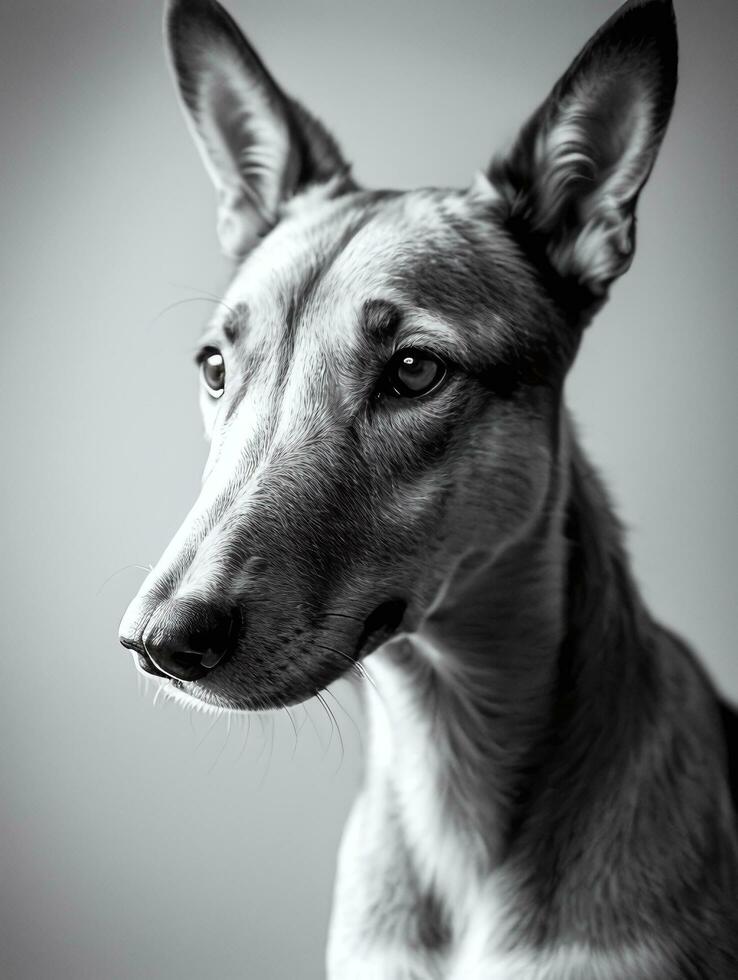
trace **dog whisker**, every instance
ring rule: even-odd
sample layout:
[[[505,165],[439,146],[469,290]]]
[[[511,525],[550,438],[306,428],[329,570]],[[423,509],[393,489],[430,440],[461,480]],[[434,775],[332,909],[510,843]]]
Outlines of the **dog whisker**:
[[[297,750],[298,742],[298,731],[291,711],[289,706],[286,704],[283,706],[292,727],[294,735],[294,739],[293,750],[291,755],[291,759],[294,759]]]
[[[246,719],[244,727],[245,730],[240,751],[237,759],[241,759],[246,749],[251,729],[251,714],[249,711],[246,715]]]
[[[339,772],[345,757],[345,749],[344,742],[339,723],[330,707],[322,696],[321,692],[317,692],[317,697],[329,717],[331,724],[331,739],[334,725],[340,748],[340,755],[338,767],[335,771],[336,775]]]
[[[236,311],[220,297],[203,288],[194,287],[184,283],[178,283],[172,282],[171,285],[177,288],[186,289],[194,293],[199,294],[195,298],[210,300],[222,306],[235,317],[237,316]]]
[[[343,618],[351,620],[357,622],[362,623],[363,621],[361,618],[351,614],[334,612],[327,612],[322,615],[325,617],[339,618]]]
[[[225,737],[222,744],[213,761],[208,769],[208,774],[211,774],[222,757],[230,737],[230,714],[225,712],[226,722],[226,728]]]
[[[144,572],[148,574],[153,566],[146,566],[136,563],[132,563],[125,565],[113,572],[102,582],[96,594],[99,596],[107,585],[116,577],[124,572],[132,569],[136,569]]]
[[[274,715],[270,712],[267,716],[269,724],[270,733],[269,744],[269,749],[265,759],[265,764],[258,785],[260,789],[263,786],[270,770],[274,747],[275,723]]]
[[[221,712],[216,709],[215,716],[202,737],[200,738],[195,747],[195,751],[199,750],[212,732],[217,724],[219,719],[221,716]]]
[[[323,650],[334,654],[347,661],[350,665],[350,673],[354,675],[359,681],[367,681],[376,691],[376,684],[364,667],[360,660],[355,660],[347,654],[325,644],[317,643],[315,645],[316,649]]]
[[[197,296],[179,299],[169,304],[159,311],[149,322],[147,326],[153,326],[166,315],[170,312],[180,307],[191,303],[204,302],[209,302],[224,305],[221,300],[217,300],[207,296]]]
[[[347,718],[348,718],[357,734],[360,744],[363,750],[363,735],[361,729],[352,716],[341,702],[335,693],[332,692],[330,688],[325,688],[324,693],[332,698]]]
[[[326,752],[326,745],[324,745],[323,740],[318,727],[309,709],[310,702],[306,701],[302,703],[305,711],[305,717],[311,726],[315,735],[324,757]]]

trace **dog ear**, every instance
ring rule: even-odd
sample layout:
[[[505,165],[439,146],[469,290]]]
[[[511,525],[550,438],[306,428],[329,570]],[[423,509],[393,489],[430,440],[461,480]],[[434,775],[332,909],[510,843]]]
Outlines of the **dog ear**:
[[[510,153],[492,163],[487,176],[504,198],[510,230],[549,276],[551,283],[577,315],[585,317],[605,299],[610,283],[630,266],[635,242],[635,209],[638,196],[652,168],[672,110],[677,76],[677,37],[672,0],[631,0],[623,5],[586,45],[521,132]]]
[[[187,120],[218,197],[218,234],[224,253],[240,259],[278,220],[280,204],[307,186],[340,177],[342,187],[352,186],[348,168],[335,142],[318,121],[280,89],[229,14],[215,0],[170,0],[165,15],[165,32],[169,56]]]

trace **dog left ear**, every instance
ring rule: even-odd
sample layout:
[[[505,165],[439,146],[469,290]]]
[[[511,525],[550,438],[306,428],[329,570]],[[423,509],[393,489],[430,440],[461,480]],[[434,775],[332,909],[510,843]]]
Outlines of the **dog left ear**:
[[[677,78],[677,37],[672,0],[632,0],[622,6],[587,44],[522,131],[509,155],[492,163],[487,176],[505,200],[509,228],[545,271],[574,314],[584,320],[605,299],[610,284],[630,266],[635,242],[635,206],[652,168],[672,110]]]
[[[303,107],[283,93],[232,18],[216,0],[169,0],[165,16],[165,32],[170,59],[188,123],[218,196],[218,233],[224,254],[240,259],[278,220],[280,204],[304,188],[338,177],[342,189],[353,185],[348,169],[333,138]]]

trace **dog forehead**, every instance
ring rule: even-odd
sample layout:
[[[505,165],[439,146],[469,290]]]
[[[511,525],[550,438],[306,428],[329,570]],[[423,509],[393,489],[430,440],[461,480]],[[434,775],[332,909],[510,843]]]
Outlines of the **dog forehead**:
[[[421,310],[450,325],[471,327],[475,319],[488,325],[499,318],[510,300],[510,279],[522,272],[504,234],[500,231],[489,208],[481,212],[469,195],[454,191],[423,190],[408,192],[359,192],[331,201],[295,202],[282,221],[248,257],[238,271],[225,297],[228,306],[245,305],[249,310],[249,332],[259,342],[278,343],[282,339],[328,347],[333,351],[360,341],[363,309],[375,299],[393,303],[403,310]]]
[[[336,319],[355,299],[362,287],[367,291],[380,286],[376,273],[369,282],[368,269],[359,267],[351,274],[351,263],[346,263],[345,253],[354,240],[376,216],[381,207],[381,201],[375,195],[359,194],[344,197],[334,201],[307,200],[292,202],[280,222],[245,260],[233,279],[225,298],[229,306],[245,305],[250,311],[250,331],[266,331],[272,335],[276,327],[292,324],[312,313],[311,320],[317,322],[316,309],[329,299],[331,306],[331,319]],[[332,275],[328,290],[320,288],[338,261],[344,266],[342,289],[332,290],[336,280]]]

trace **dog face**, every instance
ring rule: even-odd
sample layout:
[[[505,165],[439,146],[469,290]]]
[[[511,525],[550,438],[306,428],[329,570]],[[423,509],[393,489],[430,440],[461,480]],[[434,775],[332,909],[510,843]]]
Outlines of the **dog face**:
[[[136,651],[141,669],[166,676],[194,699],[242,710],[293,703],[311,697],[395,632],[417,630],[461,565],[495,556],[530,528],[544,507],[559,460],[558,425],[562,383],[587,320],[631,258],[635,200],[652,164],[673,98],[674,64],[663,31],[674,26],[667,3],[629,4],[585,49],[526,128],[508,156],[499,160],[467,191],[369,192],[356,186],[333,140],[307,112],[282,93],[228,15],[214,2],[176,2],[169,7],[167,22],[171,57],[188,120],[218,193],[220,242],[238,261],[237,272],[200,348],[201,403],[210,449],[199,499],[123,619],[121,641]],[[632,64],[622,53],[629,38]]]

